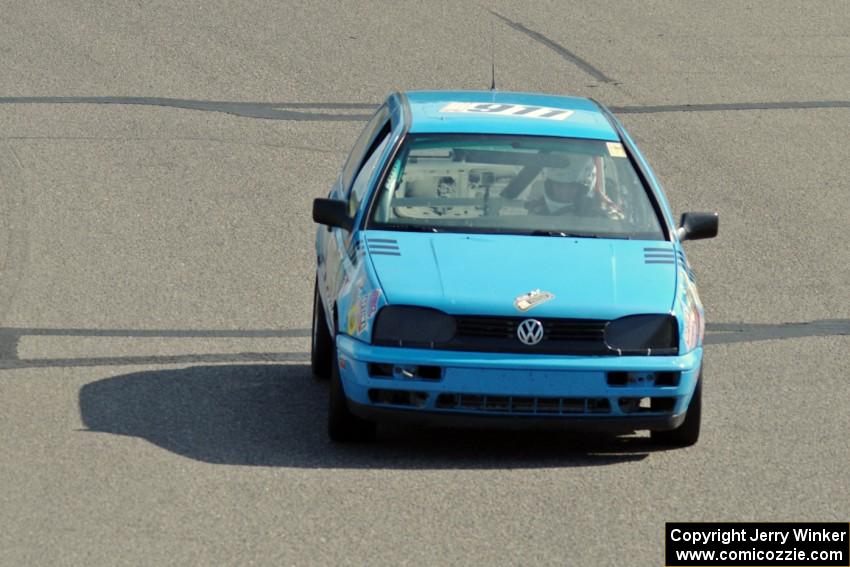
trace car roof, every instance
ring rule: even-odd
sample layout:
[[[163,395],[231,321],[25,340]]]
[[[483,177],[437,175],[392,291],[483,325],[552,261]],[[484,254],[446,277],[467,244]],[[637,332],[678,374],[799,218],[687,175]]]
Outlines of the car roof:
[[[409,133],[467,133],[571,137],[615,141],[619,141],[619,136],[597,103],[586,98],[527,93],[495,91],[413,91],[405,93],[410,113]]]

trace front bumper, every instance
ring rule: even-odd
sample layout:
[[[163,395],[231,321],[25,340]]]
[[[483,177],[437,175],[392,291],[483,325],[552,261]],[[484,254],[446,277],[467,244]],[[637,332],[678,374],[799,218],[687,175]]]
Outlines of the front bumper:
[[[695,387],[702,358],[701,347],[683,356],[645,356],[641,357],[532,355],[505,353],[481,353],[373,346],[346,335],[338,335],[336,340],[342,384],[351,409],[356,415],[373,420],[403,420],[443,426],[518,428],[533,427],[620,432],[643,430],[670,430],[681,424]],[[429,367],[428,378],[421,378],[415,372],[393,373],[385,369]],[[623,384],[612,377],[634,372],[637,379]]]

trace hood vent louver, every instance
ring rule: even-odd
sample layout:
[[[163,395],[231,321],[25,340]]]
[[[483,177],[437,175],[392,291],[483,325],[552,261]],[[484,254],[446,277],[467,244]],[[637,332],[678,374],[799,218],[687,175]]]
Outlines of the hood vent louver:
[[[396,239],[376,238],[368,238],[367,240],[368,250],[371,255],[382,255],[399,256],[401,255],[399,246]]]
[[[671,249],[647,247],[649,248],[644,248],[644,259],[646,264],[675,264],[675,252]]]

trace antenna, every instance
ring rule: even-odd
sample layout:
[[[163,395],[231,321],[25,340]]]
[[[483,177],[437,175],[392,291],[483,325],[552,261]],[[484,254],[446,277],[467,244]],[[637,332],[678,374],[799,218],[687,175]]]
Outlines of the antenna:
[[[496,91],[495,70],[495,61],[494,32],[494,22],[491,18],[491,82],[490,91]]]

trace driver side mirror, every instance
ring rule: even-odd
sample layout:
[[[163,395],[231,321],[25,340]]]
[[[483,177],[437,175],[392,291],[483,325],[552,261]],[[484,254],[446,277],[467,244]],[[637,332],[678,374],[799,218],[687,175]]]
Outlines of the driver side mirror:
[[[318,198],[314,200],[312,214],[314,222],[332,227],[338,227],[351,232],[355,220],[348,215],[348,207],[346,202],[334,199]]]
[[[719,216],[717,212],[707,213],[690,212],[682,214],[680,225],[677,231],[680,241],[712,238],[718,235],[719,221]]]

